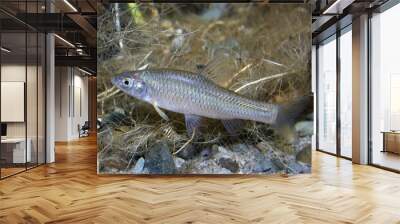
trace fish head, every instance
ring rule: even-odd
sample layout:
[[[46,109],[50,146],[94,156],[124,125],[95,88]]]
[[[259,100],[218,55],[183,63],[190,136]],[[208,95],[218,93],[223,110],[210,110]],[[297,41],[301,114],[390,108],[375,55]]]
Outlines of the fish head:
[[[141,100],[148,101],[149,99],[148,88],[146,84],[142,78],[140,76],[139,72],[133,71],[126,71],[119,75],[112,78],[111,80],[112,84],[124,92],[132,96]]]

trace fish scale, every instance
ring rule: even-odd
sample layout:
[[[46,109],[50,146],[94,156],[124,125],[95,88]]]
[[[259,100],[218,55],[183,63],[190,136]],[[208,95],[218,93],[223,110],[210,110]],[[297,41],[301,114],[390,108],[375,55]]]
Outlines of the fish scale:
[[[160,108],[188,115],[194,115],[222,120],[235,119],[251,120],[271,124],[275,122],[279,110],[279,106],[258,101],[242,96],[234,92],[219,86],[209,80],[203,75],[181,70],[163,69],[147,69],[138,71],[126,72],[119,76],[113,79],[113,83],[130,95],[158,106]],[[134,88],[124,88],[123,84],[121,80],[130,79],[134,82],[142,82],[146,90],[145,95],[141,95],[136,92]]]

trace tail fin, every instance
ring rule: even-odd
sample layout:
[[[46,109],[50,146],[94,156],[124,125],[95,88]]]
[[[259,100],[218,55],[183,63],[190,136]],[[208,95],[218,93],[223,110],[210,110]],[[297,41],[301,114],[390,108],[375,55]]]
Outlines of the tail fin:
[[[276,128],[287,127],[293,126],[297,119],[302,116],[307,109],[309,109],[312,104],[313,100],[313,96],[309,95],[301,97],[290,103],[281,106],[280,108],[274,125]]]

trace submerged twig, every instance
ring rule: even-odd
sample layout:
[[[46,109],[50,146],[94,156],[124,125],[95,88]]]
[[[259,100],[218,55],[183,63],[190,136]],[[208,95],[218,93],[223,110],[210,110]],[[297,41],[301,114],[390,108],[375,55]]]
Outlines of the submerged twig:
[[[97,98],[102,98],[107,95],[111,92],[115,91],[115,90],[118,88],[114,86],[106,90],[101,93],[98,94]]]
[[[282,77],[289,74],[293,74],[294,73],[285,72],[284,73],[280,73],[275,75],[265,77],[251,82],[247,83],[244,85],[235,90],[235,92],[238,92],[243,89],[249,86],[265,81],[273,79]]]
[[[113,89],[114,87],[115,90],[111,92],[108,92],[108,94],[103,96],[104,97],[99,98],[99,96],[97,100],[99,103],[100,101],[104,101],[104,100],[109,98],[115,95],[120,92],[120,89],[118,89],[114,86],[110,89]]]
[[[229,85],[235,80],[237,76],[245,71],[253,65],[252,63],[251,63],[247,65],[240,70],[232,76],[232,78],[228,81],[227,86],[231,86]]]
[[[262,61],[264,61],[268,63],[283,67],[288,67],[280,63],[267,59],[263,58]]]
[[[182,147],[172,154],[175,155],[177,154],[184,149],[188,144],[193,141],[196,131],[196,130],[195,128],[190,139],[183,145],[182,146]]]
[[[154,51],[150,51],[150,52],[146,54],[144,58],[138,63],[138,65],[142,65],[148,58],[153,52]],[[144,69],[147,68],[148,64],[149,63],[145,64],[145,65],[140,67],[138,70],[142,70],[140,69],[145,66],[146,67],[142,69]]]

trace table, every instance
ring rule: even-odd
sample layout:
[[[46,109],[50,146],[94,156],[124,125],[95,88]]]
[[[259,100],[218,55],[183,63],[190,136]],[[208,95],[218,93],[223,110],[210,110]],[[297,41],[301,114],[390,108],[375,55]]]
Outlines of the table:
[[[32,142],[30,138],[28,138],[25,142],[25,138],[4,138],[6,139],[1,139],[1,151],[2,149],[1,155],[2,159],[5,159],[6,163],[12,163],[17,164],[22,163],[31,162],[31,156],[32,158],[31,149]],[[26,141],[28,143],[25,152],[25,147]]]
[[[400,131],[384,131],[380,133],[383,133],[383,151],[381,152],[389,152],[393,153],[400,154]]]

